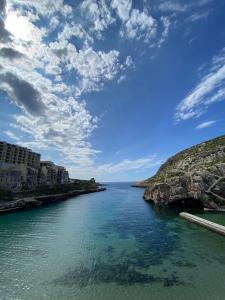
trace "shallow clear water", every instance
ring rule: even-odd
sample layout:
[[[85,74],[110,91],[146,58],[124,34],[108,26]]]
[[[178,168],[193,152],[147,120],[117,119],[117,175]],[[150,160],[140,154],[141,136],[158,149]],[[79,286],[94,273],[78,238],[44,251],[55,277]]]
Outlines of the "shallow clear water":
[[[215,222],[221,225],[225,226],[225,212],[206,212],[202,213],[196,213],[196,215],[210,221]]]
[[[177,211],[168,209],[156,208],[142,200],[143,190],[130,187],[130,184],[110,184],[106,192],[80,196],[52,206],[19,213],[0,216],[0,299],[39,299],[73,299],[86,300],[149,299],[153,300],[176,299],[220,300],[225,298],[225,238],[180,218]]]

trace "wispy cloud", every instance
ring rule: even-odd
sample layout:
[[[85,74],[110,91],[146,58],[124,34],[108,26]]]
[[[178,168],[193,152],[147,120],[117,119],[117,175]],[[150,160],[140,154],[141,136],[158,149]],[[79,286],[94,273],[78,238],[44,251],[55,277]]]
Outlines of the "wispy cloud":
[[[202,19],[204,20],[205,19],[208,17],[210,12],[208,11],[200,13],[195,13],[190,16],[187,18],[186,17],[186,22],[194,22],[199,20]]]
[[[214,125],[217,121],[213,120],[209,121],[207,121],[200,124],[195,128],[197,129],[202,129],[210,127]]]
[[[200,81],[187,97],[184,98],[179,104],[176,109],[175,119],[178,121],[185,120],[198,117],[204,113],[208,108],[212,104],[219,101],[225,100],[225,90],[224,86],[225,82],[225,49],[223,49],[220,54],[214,57],[211,64],[205,72],[207,73],[200,79]]]
[[[164,12],[179,13],[185,13],[193,9],[194,8],[200,8],[206,6],[212,2],[214,1],[212,0],[202,0],[188,1],[182,3],[181,1],[173,0],[168,0],[166,1],[161,1],[158,6],[158,9]]]
[[[109,163],[97,166],[92,166],[80,169],[81,168],[75,168],[73,167],[69,168],[70,172],[72,176],[76,176],[76,174],[80,174],[81,177],[86,178],[90,175],[88,174],[92,174],[99,180],[103,180],[101,179],[110,177],[109,178],[115,173],[117,177],[118,176],[122,174],[127,174],[127,172],[132,171],[138,172],[153,168],[162,164],[163,160],[159,159],[156,155],[152,155],[145,157],[134,160],[125,159],[116,163]]]
[[[12,131],[8,130],[5,130],[7,131],[2,132],[10,138],[14,140],[18,141],[21,139],[19,137],[15,135]]]
[[[190,6],[189,4],[184,4],[180,3],[177,1],[169,0],[171,1],[165,1],[161,3],[158,5],[158,9],[165,12],[187,12],[185,11],[189,10]]]
[[[163,162],[157,158],[154,154],[153,156],[142,158],[136,160],[132,160],[126,159],[121,161],[121,162],[115,164],[109,163],[111,164],[106,164],[98,167],[98,171],[102,172],[113,173],[117,173],[132,170],[136,170],[142,168],[147,169],[160,164]]]

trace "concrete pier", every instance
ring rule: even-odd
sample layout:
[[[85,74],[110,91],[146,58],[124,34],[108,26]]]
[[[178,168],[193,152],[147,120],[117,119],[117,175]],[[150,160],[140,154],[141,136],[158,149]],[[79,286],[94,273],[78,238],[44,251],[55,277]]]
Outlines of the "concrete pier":
[[[191,222],[202,226],[209,229],[209,230],[214,231],[220,234],[225,235],[225,226],[220,225],[210,221],[204,219],[193,215],[188,213],[183,212],[179,214],[181,215],[180,216]]]
[[[204,208],[204,211],[209,212],[225,212],[225,209],[216,209]]]

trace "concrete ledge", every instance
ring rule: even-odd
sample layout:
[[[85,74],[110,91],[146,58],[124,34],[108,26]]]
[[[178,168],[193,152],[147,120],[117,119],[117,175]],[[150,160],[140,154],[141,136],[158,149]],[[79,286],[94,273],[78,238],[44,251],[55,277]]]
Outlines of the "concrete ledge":
[[[220,234],[225,235],[225,226],[220,225],[218,224],[204,219],[193,215],[188,213],[183,212],[179,214],[181,215],[180,216],[191,222],[202,226],[209,229],[209,230],[214,231]]]
[[[204,211],[209,212],[225,212],[225,209],[216,209],[204,208]]]

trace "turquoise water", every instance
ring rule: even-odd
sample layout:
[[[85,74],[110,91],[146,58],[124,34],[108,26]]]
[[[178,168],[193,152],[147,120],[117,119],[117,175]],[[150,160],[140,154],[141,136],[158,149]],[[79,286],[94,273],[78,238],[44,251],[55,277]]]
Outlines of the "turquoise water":
[[[142,200],[143,190],[130,187],[130,184],[110,184],[106,192],[85,195],[47,207],[19,213],[0,216],[0,300],[17,299],[37,300],[48,299],[110,300],[125,299],[143,299],[160,300],[169,299],[220,300],[225,298],[225,238],[180,218],[177,211],[168,209],[156,208]]]
[[[215,222],[221,225],[225,226],[225,212],[206,212],[202,213],[197,213],[196,215],[210,221]]]

